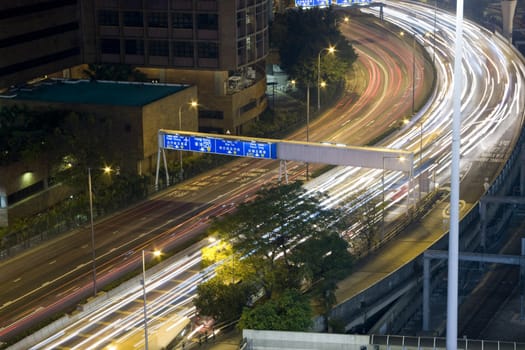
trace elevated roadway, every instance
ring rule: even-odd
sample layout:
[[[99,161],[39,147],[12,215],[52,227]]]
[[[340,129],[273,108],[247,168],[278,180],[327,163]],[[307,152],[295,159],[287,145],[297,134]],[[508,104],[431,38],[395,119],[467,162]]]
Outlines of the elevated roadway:
[[[516,143],[515,132],[521,128],[523,102],[521,62],[500,67],[494,63],[495,58],[505,57],[519,60],[514,52],[503,45],[491,47],[490,40],[473,41],[484,45],[482,50],[467,60],[465,72],[470,86],[480,89],[466,89],[465,128],[469,133],[464,154],[465,164],[463,171],[464,180],[471,174],[473,192],[465,192],[467,209],[477,201],[474,197],[483,191],[483,180],[479,185],[477,175],[481,172],[493,181]],[[200,215],[205,218],[210,213],[220,213],[226,203],[238,202],[252,194],[255,186],[276,179],[275,165],[264,161],[259,165],[243,160],[226,169],[219,170],[220,177],[206,176],[169,191],[164,196],[155,198],[144,207],[134,209],[121,218],[121,226],[109,221],[98,229],[104,231],[104,244],[97,248],[108,254],[107,265],[102,265],[104,273],[110,273],[118,259],[125,259],[125,254],[155,243],[154,239],[162,233],[164,237],[177,235],[179,222],[185,220],[196,225],[201,223],[200,217],[189,219],[183,215],[172,215],[181,212]],[[381,42],[375,47],[378,53],[374,58],[396,55],[395,64],[376,63],[372,60],[371,68],[364,71],[375,75],[366,75],[370,84],[362,86],[360,91],[368,104],[354,103],[336,117],[334,110],[328,113],[330,122],[316,128],[320,141],[348,142],[351,138],[371,140],[374,135],[381,135],[399,118],[400,114],[410,110],[411,88],[421,89],[424,84],[421,73],[424,66],[418,57],[413,65],[411,50],[412,44],[405,42],[405,52],[391,42],[398,40],[403,48],[403,40],[392,31],[392,40],[385,40],[385,36],[376,28],[374,33],[361,38],[359,43]],[[447,39],[449,30],[443,13],[443,26],[436,52],[439,76],[437,93],[431,97],[431,102],[399,133],[381,145],[396,148],[408,148],[414,151],[423,151],[421,160],[434,160],[436,177],[442,184],[447,176],[446,148],[449,143],[447,128],[450,104],[448,89],[450,82],[450,59]],[[376,196],[381,194],[380,170],[367,175],[347,168],[335,170],[308,184],[310,190],[327,190],[331,195],[331,201],[325,205],[335,205],[354,191],[347,183],[368,188]],[[392,22],[401,17],[399,24],[413,23],[406,29],[413,29],[414,21],[421,21],[427,10],[410,2],[402,13],[389,18]],[[395,185],[400,179],[389,174],[387,185],[388,192],[397,191]],[[88,280],[87,276],[67,288],[74,290],[82,288]],[[63,290],[50,289],[49,293],[63,302]],[[64,264],[57,251],[56,256],[51,258],[48,264]],[[208,186],[211,181],[215,186],[228,187],[227,191],[220,192]],[[493,162],[487,162],[485,156],[502,155]],[[4,282],[8,285],[17,279],[10,274]],[[394,81],[390,81],[389,70],[400,77]],[[511,137],[506,139],[500,130],[509,130]],[[157,223],[163,219],[172,227],[163,227]],[[474,27],[471,35],[480,36],[479,29]],[[37,305],[27,315],[31,315],[43,306]],[[405,74],[415,66],[417,74]],[[3,305],[7,309],[11,304],[7,297]],[[130,236],[137,240],[126,245]],[[384,47],[393,48],[390,52],[379,49]],[[394,8],[397,3],[389,3],[388,9]],[[411,76],[420,77],[414,82],[410,81]],[[357,183],[351,179],[362,179],[366,181]],[[321,134],[323,129],[334,134]],[[255,174],[252,178],[243,175],[248,173]],[[42,284],[48,286],[47,280],[42,278]],[[382,84],[375,85],[381,76]],[[501,67],[513,72],[500,71]],[[385,270],[387,266],[379,266],[380,270]],[[370,86],[376,89],[367,93]],[[489,38],[491,33],[481,33]],[[239,188],[239,182],[247,187]],[[71,261],[62,266],[71,266]],[[404,250],[411,250],[408,244]],[[497,36],[490,38],[498,41]],[[410,13],[417,10],[417,15]]]

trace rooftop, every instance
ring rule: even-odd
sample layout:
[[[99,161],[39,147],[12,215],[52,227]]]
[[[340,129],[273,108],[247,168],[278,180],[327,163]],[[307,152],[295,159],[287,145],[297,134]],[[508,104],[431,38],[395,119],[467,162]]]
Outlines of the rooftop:
[[[63,103],[71,103],[105,105],[140,106],[145,105],[187,88],[187,85],[121,82],[109,81],[69,80],[54,80],[50,81],[44,81],[35,85],[25,86],[12,91],[2,96],[16,100],[26,100]]]

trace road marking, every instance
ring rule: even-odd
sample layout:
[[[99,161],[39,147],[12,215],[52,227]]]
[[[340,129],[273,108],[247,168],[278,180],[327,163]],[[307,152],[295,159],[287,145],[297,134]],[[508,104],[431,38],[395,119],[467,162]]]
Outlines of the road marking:
[[[55,263],[56,263],[56,259],[49,262],[50,266],[51,265]]]
[[[21,277],[20,277],[16,279],[12,282],[16,283],[20,281],[21,279]]]

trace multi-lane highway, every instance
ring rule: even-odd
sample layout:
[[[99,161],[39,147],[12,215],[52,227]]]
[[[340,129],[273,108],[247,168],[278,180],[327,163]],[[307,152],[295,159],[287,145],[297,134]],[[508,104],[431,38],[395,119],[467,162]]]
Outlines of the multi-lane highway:
[[[97,265],[100,279],[113,277],[132,260],[137,265],[141,248],[165,244],[176,244],[205,226],[206,218],[231,210],[232,206],[250,196],[261,185],[277,178],[277,163],[265,161],[237,160],[227,167],[190,181],[117,216],[96,225]],[[411,109],[413,85],[417,101],[421,99],[426,64],[417,56],[413,63],[410,43],[393,31],[386,41],[384,32],[353,22],[343,29],[358,50],[363,83],[347,94],[348,98],[361,97],[348,103],[344,101],[328,113],[324,122],[312,122],[310,140],[358,144],[364,144],[383,132]],[[470,162],[496,150],[499,154],[495,161],[502,161],[511,147],[517,130],[521,128],[523,112],[523,63],[518,55],[497,36],[472,25],[467,25],[465,33],[469,44],[464,66],[462,173],[465,177],[472,168]],[[6,287],[0,296],[1,329],[0,337],[7,337],[27,321],[48,313],[50,306],[59,306],[90,294],[89,230],[81,230],[39,249],[2,264],[3,274],[0,281]],[[440,12],[434,29],[434,8],[388,1],[384,17],[412,34],[417,33],[416,40],[425,47],[435,59],[436,73],[436,92],[430,100],[404,128],[383,142],[383,146],[410,150],[416,153],[416,166],[429,164],[430,172],[442,184],[448,181],[451,108],[452,53],[454,17]],[[369,197],[382,195],[381,171],[343,168],[337,168],[307,184],[307,189],[327,191],[332,195],[325,205],[336,205],[359,189],[367,188]],[[384,185],[390,197],[404,184],[402,174],[388,173]],[[25,259],[29,259],[39,267],[31,272]],[[465,193],[474,202],[476,193]],[[424,35],[429,32],[436,33],[436,39]],[[295,175],[304,169],[296,164]],[[64,344],[74,344],[69,336]],[[411,70],[414,65],[417,69],[414,75]],[[411,76],[417,77],[412,85]]]
[[[101,288],[104,283],[124,270],[138,267],[140,251],[143,247],[150,248],[167,237],[179,244],[192,235],[185,232],[186,227],[199,227],[203,229],[207,218],[222,214],[251,195],[262,185],[269,182],[275,183],[278,176],[278,166],[277,162],[239,159],[225,167],[196,178],[170,189],[138,206],[96,224],[95,231],[97,278],[97,289]],[[72,233],[60,239],[46,244],[38,249],[1,263],[3,272],[0,276],[0,281],[4,287],[0,293],[0,340],[7,339],[35,321],[45,318],[54,311],[75,304],[82,298],[93,294],[90,241],[90,232],[87,228]],[[389,89],[388,71],[409,70],[410,66],[399,68],[402,57],[411,56],[410,46],[394,50],[395,44],[386,46],[379,31],[375,28],[377,41],[366,41],[365,33],[357,22],[352,24],[361,34],[353,37],[364,44],[358,45],[358,50],[368,50],[367,54],[362,54],[355,74],[364,78],[347,93],[352,96],[358,93],[367,103],[348,104],[345,108],[339,108],[339,112],[352,108],[345,115],[345,130],[353,130],[347,120],[373,120],[373,114],[369,111],[386,109],[385,101],[393,95],[390,90],[396,91],[395,98],[400,101],[406,98],[407,92],[401,89]],[[312,140],[329,140],[332,130],[314,122],[312,126]],[[300,164],[292,164],[287,167],[291,177],[304,174],[304,167]],[[332,122],[336,131],[342,128],[333,120],[337,113],[331,112],[324,119]],[[398,117],[405,116],[407,107],[399,107]],[[374,126],[378,133],[384,132],[388,125]],[[291,137],[297,139],[305,139],[304,131]],[[372,139],[368,135],[359,142],[365,143]],[[360,118],[366,111],[367,119]],[[397,80],[411,78],[399,76]]]

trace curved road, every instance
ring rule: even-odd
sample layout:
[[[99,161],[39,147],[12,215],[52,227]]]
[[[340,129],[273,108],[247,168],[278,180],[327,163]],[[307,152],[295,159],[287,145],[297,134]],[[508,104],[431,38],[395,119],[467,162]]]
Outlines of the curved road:
[[[465,159],[480,155],[481,146],[491,148],[500,140],[504,131],[516,126],[521,127],[523,100],[522,84],[523,80],[522,61],[517,65],[495,65],[499,57],[507,57],[509,62],[515,59],[513,52],[496,37],[471,26],[466,34],[481,47],[469,48],[477,54],[465,60],[464,120],[466,145],[464,151]],[[439,94],[399,133],[385,144],[390,147],[419,150],[423,137],[422,160],[432,160],[434,170],[438,178],[447,178],[447,146],[449,142],[450,98],[450,52],[446,38],[450,36],[450,18],[443,14],[439,21],[440,35],[436,52],[438,77],[437,83]],[[170,197],[160,197],[150,202],[143,209],[151,208],[148,215],[141,215],[141,211],[134,212],[123,221],[143,221],[145,225],[132,225],[128,230],[141,232],[143,241],[156,235],[157,226],[147,227],[157,220],[169,217],[169,212],[163,217],[156,215],[166,207],[156,205],[169,203],[174,208],[198,208],[213,203],[219,203],[217,207],[209,209],[219,212],[226,211],[230,206],[223,207],[222,195],[208,186],[215,177],[205,177],[189,182],[182,190],[192,193],[184,201],[178,202],[180,192],[169,192]],[[230,194],[239,202],[253,193],[226,181],[237,174],[237,181],[251,185],[251,180],[259,184],[276,178],[275,164],[271,162],[255,163],[251,161],[241,160],[233,163],[235,168],[221,169],[216,183],[230,190]],[[350,193],[365,184],[375,195],[379,194],[377,176],[381,174],[376,170],[371,172],[369,178],[360,177],[359,183],[348,180],[356,177],[356,170],[339,168],[308,184],[309,188],[327,190],[333,194],[332,201],[334,206],[344,198],[343,193]],[[393,21],[400,17],[405,23],[412,23],[406,30],[414,30],[430,12],[423,7],[412,5],[403,9],[399,2],[388,3],[386,16]],[[390,124],[389,112],[370,118],[357,129],[369,128],[368,137],[377,129],[382,133]],[[340,122],[337,130],[348,129],[338,135],[350,134],[352,129],[350,123],[341,126],[341,121],[335,122],[333,117],[328,122],[333,128]],[[400,87],[399,91],[405,91],[402,95],[390,100],[392,104],[386,111],[396,108],[396,102],[408,98],[411,104],[411,95]],[[105,237],[120,235],[122,227],[109,225],[104,229]],[[382,89],[380,85],[371,91],[386,100],[392,96],[389,89]],[[400,58],[401,71],[410,72],[412,61]],[[122,253],[130,250],[127,245],[114,253],[121,259],[127,258]],[[502,151],[503,156],[512,145],[512,134]],[[118,245],[108,240],[106,249],[109,253]],[[388,183],[393,184],[399,181],[391,173]],[[239,176],[242,169],[253,176]],[[388,72],[386,64],[376,72]],[[330,140],[331,135],[326,133],[321,140]],[[135,242],[132,247],[135,251],[142,246]],[[465,165],[463,172],[467,175],[471,168]],[[172,231],[167,230],[164,236],[172,236]],[[405,52],[398,57],[412,57]],[[265,171],[262,180],[257,174]],[[412,84],[408,78],[409,84],[400,84],[406,87]],[[421,69],[416,67],[416,77]],[[479,36],[484,36],[481,45]],[[359,118],[347,116],[350,120]],[[397,83],[390,80],[388,85]],[[226,203],[232,203],[229,197]],[[99,230],[97,226],[97,243]],[[416,81],[416,86],[422,86]]]
[[[115,270],[130,269],[139,265],[140,249],[149,249],[167,237],[176,240],[175,245],[188,237],[178,235],[184,228],[194,225],[204,225],[209,217],[220,215],[233,208],[232,203],[238,203],[250,196],[264,183],[275,183],[278,176],[278,162],[246,159],[239,159],[222,168],[173,187],[135,207],[95,224],[96,257],[98,290],[105,280],[115,276]],[[0,296],[0,340],[7,339],[38,320],[47,317],[52,311],[74,306],[80,299],[93,294],[90,236],[90,229],[86,227],[0,264],[3,272],[0,276],[0,282],[3,286]],[[366,34],[358,22],[343,28],[349,32],[356,31],[356,49],[360,52],[366,49],[366,54],[360,54],[357,74],[373,84],[365,84],[368,88],[361,92],[357,103],[331,111],[314,122],[315,126],[323,120],[329,120],[331,127],[324,131],[326,126],[314,127],[312,140],[328,140],[333,132],[347,130],[349,135],[355,131],[348,123],[341,127],[346,120],[358,120],[366,124],[366,118],[374,119],[374,114],[386,108],[385,101],[392,97],[399,101],[409,95],[406,90],[391,85],[394,80],[389,78],[388,73],[397,71],[396,85],[402,80],[408,80],[402,85],[410,86],[410,74],[404,78],[398,72],[410,70],[411,65],[398,67],[403,57],[412,57],[410,45],[396,49],[394,43],[384,47],[384,35],[380,35],[381,30],[368,25],[377,38],[375,42],[365,40]],[[287,167],[291,177],[303,176],[304,168],[301,164],[292,164]],[[383,133],[387,125],[373,127],[379,133]],[[406,108],[399,108],[398,118],[404,116]],[[360,141],[366,144],[371,136]],[[344,117],[335,118],[345,110]],[[392,58],[392,52],[397,52],[397,57]],[[356,91],[347,91],[351,96]],[[392,91],[396,91],[396,97],[392,96]],[[123,263],[123,269],[118,268]]]

